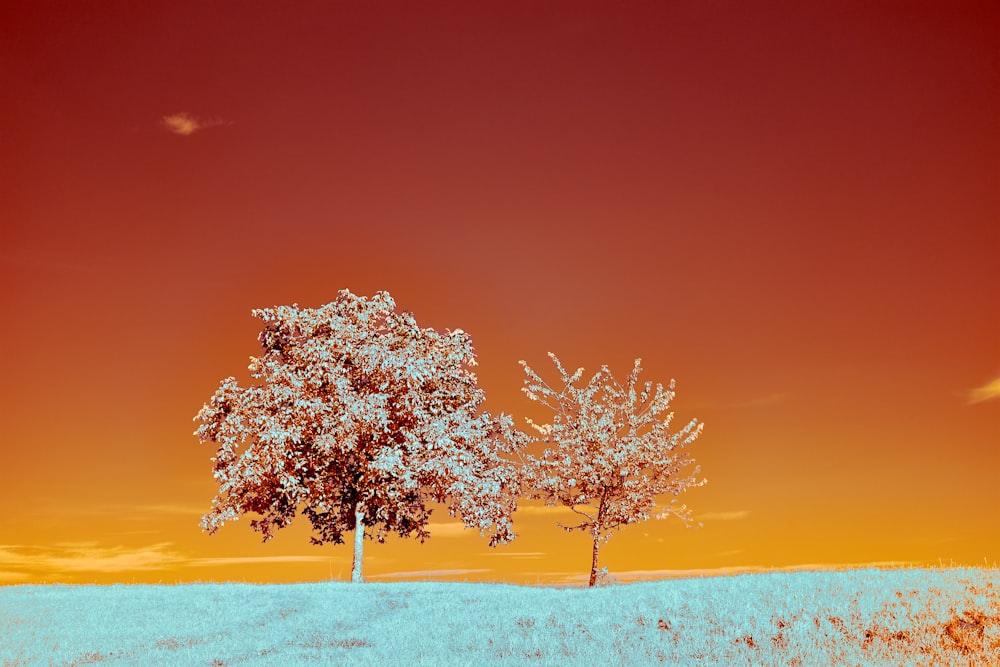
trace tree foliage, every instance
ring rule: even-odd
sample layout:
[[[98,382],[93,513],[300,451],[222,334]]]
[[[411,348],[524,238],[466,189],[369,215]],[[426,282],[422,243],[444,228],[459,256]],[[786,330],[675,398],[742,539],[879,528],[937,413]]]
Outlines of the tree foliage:
[[[551,424],[539,424],[526,420],[541,436],[535,440],[549,445],[538,458],[528,455],[524,475],[528,498],[543,499],[547,506],[565,505],[580,517],[576,525],[559,525],[567,531],[586,530],[593,540],[590,586],[596,585],[598,550],[616,529],[643,520],[676,516],[690,526],[692,514],[686,506],[676,506],[677,496],[686,489],[706,483],[695,481],[700,468],[688,469],[694,461],[684,448],[699,436],[704,426],[693,419],[679,431],[671,433],[669,429],[673,414],[667,410],[675,394],[673,379],[665,391],[663,385],[647,382],[637,391],[641,366],[637,358],[624,388],[604,365],[583,388],[575,385],[583,375],[583,367],[570,376],[552,352],[548,354],[558,369],[562,386],[557,391],[521,360],[526,375],[522,391],[532,400],[543,404],[554,412]],[[664,495],[673,496],[668,503],[657,511],[657,498]]]
[[[252,311],[264,323],[259,338],[264,354],[251,358],[250,375],[258,383],[242,388],[233,377],[226,378],[195,418],[201,422],[195,433],[201,441],[218,445],[213,468],[220,490],[200,524],[211,534],[227,522],[251,511],[260,516],[250,524],[267,542],[276,530],[290,524],[299,506],[314,528],[313,544],[343,542],[343,532],[356,531],[355,580],[360,580],[360,542],[366,525],[376,529],[372,537],[382,542],[389,532],[427,539],[428,501],[447,503],[451,516],[459,515],[467,526],[491,532],[490,546],[514,539],[511,518],[519,495],[518,468],[503,455],[517,455],[525,441],[507,416],[478,411],[485,398],[470,367],[477,365],[470,336],[460,329],[442,333],[419,327],[410,313],[396,313],[394,299],[384,291],[367,300],[342,289],[336,301],[315,309],[284,306]]]

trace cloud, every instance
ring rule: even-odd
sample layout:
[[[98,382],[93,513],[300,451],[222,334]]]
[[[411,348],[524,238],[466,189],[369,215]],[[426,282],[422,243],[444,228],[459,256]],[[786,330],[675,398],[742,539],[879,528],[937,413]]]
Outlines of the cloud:
[[[349,559],[326,556],[307,556],[283,555],[250,557],[191,558],[172,549],[172,543],[166,542],[137,547],[114,546],[109,548],[92,541],[60,542],[49,546],[27,545],[0,545],[0,582],[29,579],[42,575],[67,575],[81,573],[114,573],[174,569],[180,567],[210,567],[272,563],[345,562]]]
[[[213,127],[231,125],[231,123],[216,119],[206,120],[200,119],[193,115],[187,112],[178,112],[167,116],[163,116],[161,120],[162,126],[171,133],[183,136],[189,136],[201,130]]]
[[[188,560],[183,564],[198,567],[224,566],[269,563],[310,562],[346,561],[349,559],[336,557],[320,556],[300,556],[289,555],[285,556],[241,557],[200,558]]]
[[[440,570],[432,570],[414,571],[386,573],[368,576],[367,579],[400,578],[408,578],[442,576],[453,576],[471,573],[490,572],[490,569],[442,569]]]
[[[995,399],[1000,398],[1000,376],[991,382],[981,387],[972,390],[969,393],[968,403],[973,404]]]
[[[743,553],[744,549],[734,549],[732,550],[728,550],[712,554],[713,556],[718,557],[725,557],[739,554]]]
[[[492,551],[490,552],[484,552],[479,555],[495,557],[508,557],[518,559],[535,559],[540,558],[546,555],[544,552],[504,552]]]
[[[696,518],[702,521],[731,521],[745,519],[751,513],[747,510],[739,510],[737,511],[709,512],[698,515]]]
[[[187,559],[180,554],[170,549],[171,543],[159,543],[141,547],[103,547],[94,542],[67,542],[56,544],[50,547],[21,545],[0,545],[0,567],[35,572],[74,573],[85,572],[114,572],[156,570],[168,569],[184,563]]]
[[[777,572],[818,571],[873,568],[880,569],[889,569],[924,566],[919,562],[913,561],[879,561],[864,563],[827,563],[809,564],[775,567],[753,566],[729,566],[716,568],[609,571],[610,577],[619,583],[681,578],[694,578]],[[589,572],[542,572],[537,574],[545,576],[559,584],[571,586],[586,586],[589,581]]]

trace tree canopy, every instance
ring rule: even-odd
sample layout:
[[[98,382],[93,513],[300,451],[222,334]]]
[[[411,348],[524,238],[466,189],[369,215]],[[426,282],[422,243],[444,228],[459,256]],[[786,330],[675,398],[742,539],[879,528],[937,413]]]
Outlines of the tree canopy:
[[[667,390],[648,381],[637,394],[640,359],[636,359],[625,388],[613,376],[605,364],[584,387],[575,386],[585,369],[580,368],[570,377],[555,354],[549,353],[560,374],[561,388],[554,389],[521,360],[525,375],[523,393],[555,412],[551,423],[539,424],[526,420],[541,436],[535,440],[551,445],[538,457],[528,455],[523,475],[528,497],[544,500],[547,506],[564,505],[580,517],[577,525],[559,525],[568,531],[586,530],[593,540],[590,586],[596,585],[599,547],[618,528],[650,518],[657,506],[657,498],[664,495],[674,496],[654,517],[677,516],[690,526],[690,509],[675,505],[676,497],[686,489],[706,483],[695,481],[700,468],[687,469],[694,461],[683,448],[699,436],[704,426],[693,419],[676,433],[668,430],[674,413],[667,411],[675,393],[672,379]]]
[[[355,531],[354,580],[361,580],[361,541],[366,526],[381,543],[390,531],[405,536],[429,537],[427,501],[447,503],[450,514],[483,533],[490,531],[490,546],[514,539],[511,518],[520,492],[518,467],[507,456],[518,456],[525,440],[506,415],[479,411],[486,397],[470,367],[477,365],[470,335],[460,329],[439,331],[419,327],[410,312],[396,313],[394,299],[385,291],[366,299],[342,289],[336,301],[315,309],[284,306],[252,311],[264,323],[259,338],[264,354],[251,358],[250,375],[258,383],[242,388],[233,376],[225,379],[196,417],[198,439],[219,446],[213,461],[219,492],[200,524],[211,534],[227,522],[251,511],[259,515],[250,525],[268,541],[276,530],[290,524],[299,506],[314,528],[314,544],[343,542],[343,532]]]

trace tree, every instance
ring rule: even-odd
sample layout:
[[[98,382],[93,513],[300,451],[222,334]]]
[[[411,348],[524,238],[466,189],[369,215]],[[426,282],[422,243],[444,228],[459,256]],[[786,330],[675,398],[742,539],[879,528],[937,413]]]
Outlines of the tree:
[[[262,357],[251,357],[250,374],[259,384],[241,388],[234,377],[226,378],[195,418],[201,422],[195,433],[201,441],[218,444],[213,469],[220,490],[200,525],[212,535],[226,522],[252,511],[261,517],[250,522],[266,543],[278,529],[290,524],[299,506],[315,531],[312,544],[341,543],[345,532],[354,530],[355,543],[352,581],[362,582],[362,548],[366,528],[378,529],[368,535],[383,543],[388,532],[428,539],[429,501],[447,502],[451,516],[459,515],[467,526],[491,531],[490,546],[513,540],[511,517],[520,491],[517,467],[502,455],[517,454],[526,440],[508,416],[477,412],[485,397],[469,367],[477,365],[470,336],[460,329],[442,333],[418,327],[411,313],[396,313],[394,299],[384,291],[367,300],[342,289],[336,301],[315,309],[284,306],[252,311],[265,324],[258,338],[264,351]]]
[[[600,545],[610,539],[613,530],[649,518],[656,507],[656,498],[667,493],[675,496],[654,518],[678,517],[690,527],[691,517],[687,506],[675,507],[676,496],[688,488],[705,484],[695,480],[699,466],[684,477],[683,472],[693,461],[683,448],[700,436],[703,426],[693,419],[679,432],[669,433],[669,426],[674,413],[666,413],[674,393],[673,379],[666,392],[659,383],[651,397],[651,382],[646,382],[640,394],[636,393],[641,360],[636,359],[625,389],[612,375],[607,366],[602,366],[585,387],[573,386],[582,377],[583,367],[569,376],[556,356],[549,352],[559,372],[563,386],[558,392],[540,378],[524,361],[520,361],[526,375],[522,390],[531,400],[539,402],[554,411],[552,423],[540,425],[526,420],[541,436],[539,440],[555,447],[545,449],[540,458],[528,455],[523,475],[528,497],[545,500],[546,506],[564,505],[581,517],[579,525],[559,526],[568,531],[585,530],[592,536],[593,544],[589,585],[594,586],[598,578],[598,557]]]

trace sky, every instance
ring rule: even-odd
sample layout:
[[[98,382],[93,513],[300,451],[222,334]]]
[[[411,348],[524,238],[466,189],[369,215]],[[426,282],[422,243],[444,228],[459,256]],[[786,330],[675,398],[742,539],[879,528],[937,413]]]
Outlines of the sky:
[[[703,421],[704,433],[689,449],[709,483],[683,494],[701,528],[686,529],[678,519],[638,523],[614,535],[602,550],[602,564],[623,578],[772,568],[995,563],[1000,555],[1000,150],[1000,7],[991,2],[519,2],[87,3],[14,1],[0,5],[0,295],[3,371],[0,377],[0,584],[225,581],[291,582],[349,578],[352,544],[311,546],[304,516],[264,545],[244,517],[208,537],[197,524],[215,494],[210,444],[197,442],[193,417],[227,375],[247,383],[249,357],[260,352],[255,307],[328,304],[342,288],[366,297],[384,289],[423,326],[471,333],[487,410],[540,421],[546,416],[522,394],[522,359],[549,380],[557,377],[546,352],[589,375],[606,363],[622,380],[638,357],[646,380],[676,383],[675,422]],[[370,580],[446,579],[543,584],[583,581],[591,563],[587,535],[559,530],[560,512],[525,501],[513,518],[518,539],[500,548],[436,510],[429,541],[366,542],[365,574]]]

